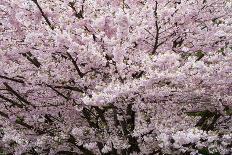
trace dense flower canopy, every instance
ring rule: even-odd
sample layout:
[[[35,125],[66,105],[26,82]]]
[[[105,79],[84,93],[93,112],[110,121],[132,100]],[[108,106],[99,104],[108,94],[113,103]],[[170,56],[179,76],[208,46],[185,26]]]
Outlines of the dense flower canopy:
[[[232,99],[232,3],[228,0],[0,0],[0,130],[0,153],[23,154],[84,154],[88,155],[99,154],[120,154],[125,155],[134,154],[208,154],[213,153],[230,154],[232,142],[232,121],[231,117]]]

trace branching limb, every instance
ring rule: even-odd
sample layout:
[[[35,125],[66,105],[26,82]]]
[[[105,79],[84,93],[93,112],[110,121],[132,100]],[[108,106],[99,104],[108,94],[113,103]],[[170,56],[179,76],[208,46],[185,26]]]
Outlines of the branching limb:
[[[30,62],[38,68],[42,65],[41,64],[35,57],[34,58],[31,52],[26,52],[28,53],[22,53],[23,56],[27,58]]]
[[[6,97],[0,94],[0,98],[6,101],[11,103],[11,104],[20,108],[23,108],[23,105],[18,103],[17,102]]]
[[[11,87],[11,86],[4,82],[3,84],[4,84],[8,91],[12,93],[14,95],[21,101],[27,104],[28,105],[32,105],[35,109],[35,106],[33,105],[23,97]]]
[[[41,7],[40,6],[37,0],[32,0],[36,5],[40,11],[42,15],[46,22],[53,31],[54,29],[54,28],[48,18],[45,14]]]
[[[72,144],[77,147],[80,151],[87,155],[93,155],[95,154],[91,151],[83,147],[83,145],[77,145],[75,137],[70,134],[69,137],[68,142]]]
[[[70,53],[67,52],[67,54],[69,58],[73,64],[75,68],[78,73],[78,74],[82,79],[84,77],[84,73],[81,72],[80,69],[77,64],[73,57],[72,57]]]
[[[77,11],[74,5],[75,5],[75,2],[69,2],[69,6],[71,7],[74,12],[76,17],[79,19],[83,19],[85,17],[83,16],[84,10],[84,6],[82,3],[81,8],[81,9],[78,13]],[[83,0],[83,4],[84,2],[84,0]]]
[[[158,18],[157,11],[158,7],[158,3],[156,0],[155,5],[155,11],[154,9],[155,21],[156,19],[155,24],[156,31],[155,42],[153,48],[152,54],[155,54],[156,51],[159,46],[159,33],[160,27],[158,25]]]
[[[11,78],[6,76],[0,75],[0,78],[8,80],[19,83],[24,83],[24,81],[19,79]]]

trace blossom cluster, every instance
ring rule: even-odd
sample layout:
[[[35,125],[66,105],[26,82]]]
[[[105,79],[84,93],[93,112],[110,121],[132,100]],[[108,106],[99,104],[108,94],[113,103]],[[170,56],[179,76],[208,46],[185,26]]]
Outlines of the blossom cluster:
[[[226,0],[64,0],[0,0],[0,7],[0,153],[25,154],[49,154],[53,155],[74,154],[84,154],[88,155],[101,154],[111,155],[174,154],[209,154],[217,153],[226,155],[231,153],[232,129],[231,111],[232,107],[232,11],[231,1]]]

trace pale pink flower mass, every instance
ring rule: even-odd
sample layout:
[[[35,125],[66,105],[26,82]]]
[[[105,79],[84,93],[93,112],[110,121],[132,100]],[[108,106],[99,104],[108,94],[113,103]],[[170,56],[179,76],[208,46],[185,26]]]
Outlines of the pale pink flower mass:
[[[144,155],[218,154],[227,155],[231,154],[232,130],[232,9],[230,0],[63,0],[0,0],[0,154],[10,154],[21,155],[25,154],[58,155]]]

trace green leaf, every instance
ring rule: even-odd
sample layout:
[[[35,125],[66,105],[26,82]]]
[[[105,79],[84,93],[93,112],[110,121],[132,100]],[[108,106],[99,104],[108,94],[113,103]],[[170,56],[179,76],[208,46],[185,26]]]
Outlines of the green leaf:
[[[16,122],[23,122],[24,119],[22,117],[18,117],[17,115]]]
[[[197,151],[201,154],[204,155],[220,155],[220,153],[218,152],[210,153],[208,149],[208,148],[205,147]]]
[[[206,147],[203,148],[197,151],[201,154],[204,155],[220,155],[220,153],[218,152],[210,153],[208,148]]]
[[[196,61],[198,61],[204,57],[205,55],[203,51],[200,50],[196,52],[196,57],[197,57]]]
[[[226,115],[232,116],[232,109],[228,109],[226,110],[225,111]]]
[[[214,116],[214,113],[207,110],[203,111],[197,111],[187,112],[185,113],[189,116],[195,116],[193,117],[199,116],[203,116],[201,117],[205,116],[203,117],[207,116],[205,117],[210,117]]]
[[[222,48],[217,52],[221,53],[223,56],[227,56],[226,55],[224,51],[226,49]]]
[[[201,154],[206,155],[210,155],[208,148],[205,147],[203,148],[197,151]]]

